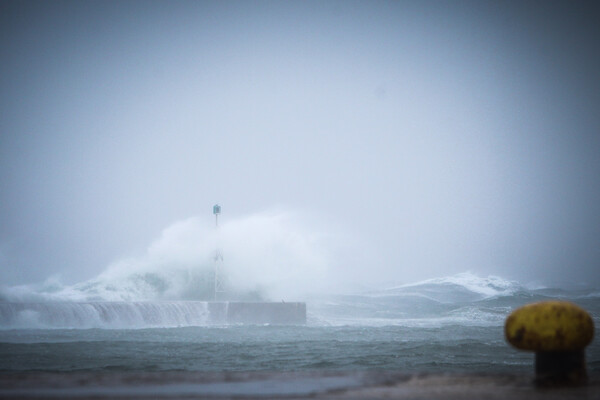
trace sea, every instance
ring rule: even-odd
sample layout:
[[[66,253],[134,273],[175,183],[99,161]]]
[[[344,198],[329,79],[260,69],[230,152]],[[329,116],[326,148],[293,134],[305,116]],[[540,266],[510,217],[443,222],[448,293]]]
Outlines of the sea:
[[[534,354],[513,349],[505,340],[503,330],[505,319],[511,311],[524,304],[553,299],[572,301],[585,309],[592,315],[596,328],[600,320],[600,290],[593,288],[568,289],[548,287],[531,287],[495,276],[479,277],[470,272],[398,286],[347,294],[325,294],[307,298],[307,323],[303,325],[227,325],[210,323],[206,314],[206,301],[151,301],[111,302],[51,301],[32,303],[0,301],[0,372],[67,372],[238,371],[365,370],[374,369],[414,372],[501,373],[532,373]],[[597,337],[585,351],[589,372],[600,372],[600,342]]]

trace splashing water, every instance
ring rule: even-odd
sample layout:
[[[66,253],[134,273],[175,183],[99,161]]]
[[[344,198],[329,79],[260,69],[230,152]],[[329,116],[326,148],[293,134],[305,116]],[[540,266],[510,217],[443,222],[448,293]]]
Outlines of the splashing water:
[[[222,273],[226,276],[227,297],[231,299],[295,299],[308,290],[318,290],[317,282],[324,282],[323,276],[327,270],[329,258],[320,241],[324,236],[310,232],[299,223],[297,217],[289,212],[257,214],[223,223],[217,230],[208,223],[196,217],[175,223],[163,231],[159,239],[150,245],[146,253],[140,257],[121,260],[112,264],[95,278],[69,286],[63,286],[56,280],[50,280],[41,285],[28,285],[1,288],[0,300],[15,302],[80,301],[147,301],[170,300],[212,300],[214,285],[214,257],[217,249],[221,249],[225,257]]]

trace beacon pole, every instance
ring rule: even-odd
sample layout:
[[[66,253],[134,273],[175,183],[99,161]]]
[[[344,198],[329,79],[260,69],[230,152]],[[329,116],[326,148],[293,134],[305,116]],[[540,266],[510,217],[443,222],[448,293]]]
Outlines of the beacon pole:
[[[218,242],[217,247],[215,254],[214,263],[214,301],[218,301],[218,294],[224,291],[222,285],[220,274],[220,270],[222,266],[223,262],[223,258]],[[218,236],[218,217],[221,212],[221,206],[216,203],[213,207],[213,213],[215,216],[215,228],[217,231]]]

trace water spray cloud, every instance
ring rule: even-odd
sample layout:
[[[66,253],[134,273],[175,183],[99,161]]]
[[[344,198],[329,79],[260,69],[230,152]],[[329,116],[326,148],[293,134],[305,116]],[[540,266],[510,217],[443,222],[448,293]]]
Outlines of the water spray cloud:
[[[150,245],[144,255],[120,260],[111,264],[95,278],[69,286],[63,286],[55,281],[35,286],[22,286],[2,289],[3,297],[11,301],[69,300],[78,301],[134,301],[157,300],[211,300],[215,251],[220,248],[225,257],[224,270],[229,297],[238,298],[289,300],[296,299],[308,292],[320,289],[319,282],[324,282],[330,260],[322,240],[326,236],[311,231],[302,224],[298,215],[291,212],[280,211],[259,213],[223,222],[217,230],[210,221],[195,217],[176,222],[162,231],[159,238]]]

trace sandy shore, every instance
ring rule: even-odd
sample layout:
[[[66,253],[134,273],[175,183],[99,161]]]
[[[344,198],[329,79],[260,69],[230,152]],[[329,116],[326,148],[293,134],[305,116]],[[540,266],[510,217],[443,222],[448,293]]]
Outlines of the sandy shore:
[[[385,371],[344,372],[334,371],[315,371],[311,372],[243,372],[221,373],[185,372],[143,373],[34,373],[0,374],[0,398],[41,399],[49,398],[94,399],[255,399],[275,398],[296,399],[358,399],[362,398],[381,399],[546,399],[600,399],[600,376],[592,376],[586,386],[554,388],[537,388],[532,381],[532,376],[457,374],[413,374]]]

